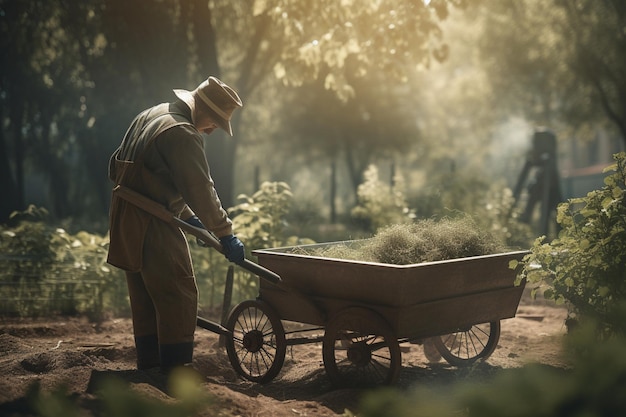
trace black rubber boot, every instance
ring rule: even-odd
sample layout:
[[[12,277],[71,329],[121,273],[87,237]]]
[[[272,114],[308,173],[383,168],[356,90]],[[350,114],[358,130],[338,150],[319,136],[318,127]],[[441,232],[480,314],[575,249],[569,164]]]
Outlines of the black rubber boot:
[[[150,335],[135,337],[135,343],[137,354],[137,369],[144,370],[160,366],[161,364],[159,349],[158,338],[156,334]]]
[[[162,344],[159,346],[160,350],[160,363],[161,369],[166,375],[174,369],[174,368],[191,364],[193,357],[193,342],[185,342],[187,343],[167,344]]]

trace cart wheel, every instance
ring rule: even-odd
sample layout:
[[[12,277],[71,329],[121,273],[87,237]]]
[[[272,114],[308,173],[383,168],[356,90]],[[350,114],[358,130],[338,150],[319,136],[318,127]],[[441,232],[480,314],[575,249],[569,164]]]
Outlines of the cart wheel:
[[[251,381],[259,383],[265,383],[271,381],[280,371],[284,362],[286,351],[286,340],[283,325],[277,313],[267,304],[261,301],[251,300],[246,300],[237,305],[231,313],[227,321],[226,328],[232,332],[232,337],[226,339],[226,347],[230,363],[238,374]]]
[[[486,359],[492,354],[496,347],[500,337],[500,321],[474,325],[468,328],[460,329],[453,333],[433,338],[436,348],[445,360],[452,365],[457,366],[464,366],[469,365],[479,359]]]
[[[401,354],[398,341],[391,328],[384,319],[374,312],[363,308],[348,308],[341,311],[328,322],[323,339],[323,360],[326,372],[335,387],[362,385],[377,385],[394,383],[397,379],[401,366]]]

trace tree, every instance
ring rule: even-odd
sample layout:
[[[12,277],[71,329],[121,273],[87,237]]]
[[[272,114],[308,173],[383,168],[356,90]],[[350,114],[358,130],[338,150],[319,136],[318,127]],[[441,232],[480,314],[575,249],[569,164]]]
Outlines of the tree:
[[[395,83],[383,77],[373,76],[352,81],[355,98],[344,103],[333,91],[324,90],[321,79],[317,84],[298,88],[298,103],[296,107],[287,100],[282,111],[286,119],[284,123],[286,130],[280,137],[274,139],[276,149],[285,159],[291,155],[298,155],[309,163],[314,162],[344,162],[355,198],[364,172],[373,161],[384,158],[393,159],[393,156],[409,149],[419,137],[412,107],[406,106],[402,99],[408,91],[400,93],[393,87]]]
[[[382,89],[386,90],[385,101],[392,97],[391,90],[406,83],[409,77],[417,68],[429,66],[433,60],[444,60],[448,54],[438,22],[446,18],[452,6],[465,7],[465,0],[434,0],[427,4],[421,1],[393,0],[383,2],[343,1],[326,0],[314,2],[258,0],[250,8],[250,3],[214,2],[213,10],[218,15],[233,16],[228,20],[216,20],[216,33],[229,34],[220,40],[223,71],[238,80],[235,84],[244,99],[253,97],[257,88],[268,84],[268,77],[277,77],[285,86],[294,87],[309,86],[319,93],[319,103],[304,103],[299,95],[295,103],[285,103],[285,108],[308,108],[312,111],[324,110],[336,118],[324,118],[326,126],[298,125],[304,130],[298,135],[303,138],[296,144],[315,143],[322,155],[331,156],[341,151],[345,157],[355,192],[363,171],[371,161],[370,156],[380,151],[382,127],[378,125],[379,135],[363,135],[364,130],[370,132],[379,120],[373,119],[364,125],[363,116],[367,113],[375,115],[380,111],[367,111],[365,102],[372,86],[383,80]],[[220,163],[233,169],[234,157],[240,142],[252,140],[238,135],[226,144],[230,151],[225,155],[220,151]],[[398,130],[406,129],[407,119],[398,124],[399,116],[385,123],[385,128],[398,126]],[[388,116],[399,109],[393,103],[386,103]],[[291,113],[285,113],[285,122],[298,127],[297,121],[290,123]],[[243,55],[232,54],[233,50],[244,51]],[[261,100],[270,100],[268,95],[260,95]],[[313,142],[309,139],[314,131],[317,136]],[[384,137],[392,138],[395,132],[391,132]],[[239,122],[241,115],[237,113],[235,123]],[[339,114],[347,115],[342,119],[336,120]],[[401,137],[405,144],[407,139],[405,133]],[[293,143],[293,131],[288,135]],[[386,148],[394,149],[387,141]],[[224,180],[216,178],[218,184]]]
[[[243,12],[235,4],[223,5],[232,9],[228,14],[237,17],[228,21],[224,33],[236,29],[237,36],[229,36],[227,40],[236,39],[240,49],[246,52],[244,60],[222,60],[226,74],[251,73],[255,76],[240,79],[256,79],[256,84],[241,82],[235,84],[246,98],[254,99],[257,86],[268,87],[268,77],[276,76],[285,86],[299,89],[295,97],[283,91],[281,97],[288,97],[272,116],[273,120],[290,128],[278,138],[289,138],[273,148],[284,151],[283,155],[293,157],[306,153],[306,159],[316,154],[319,159],[327,159],[333,167],[338,156],[346,163],[354,194],[366,167],[372,162],[372,157],[405,151],[407,143],[416,138],[414,119],[398,100],[398,89],[408,90],[407,81],[415,71],[429,66],[435,60],[445,60],[448,51],[438,24],[447,17],[450,6],[466,6],[464,1],[432,1],[428,5],[420,1],[397,0],[384,2],[326,1],[310,3],[294,1],[268,1],[254,1],[254,8]],[[229,143],[236,148],[243,141],[250,143],[258,138],[239,136]],[[277,97],[269,94],[259,95],[264,108]],[[231,51],[227,43],[220,51]],[[222,164],[232,161],[222,158]]]
[[[120,0],[96,0],[96,10],[93,24],[98,28],[98,35],[103,45],[101,53],[85,55],[83,61],[87,67],[90,88],[85,91],[85,118],[81,135],[85,159],[84,167],[98,193],[97,205],[106,212],[111,187],[106,175],[109,156],[118,145],[133,117],[140,111],[159,102],[174,101],[173,88],[193,89],[207,74],[220,74],[216,53],[216,40],[213,34],[211,12],[204,1],[163,2],[155,0],[139,0],[131,2]]]
[[[489,0],[484,2],[485,32],[481,48],[493,83],[500,98],[501,109],[514,109],[538,124],[553,125],[558,122],[565,122],[577,129],[591,123],[612,123],[626,144],[626,63],[623,54],[626,49],[626,34],[623,30],[626,24],[626,3],[619,0],[580,0],[576,1],[554,0],[548,1],[532,0],[521,2]]]
[[[221,75],[245,97],[255,97],[255,91],[274,75],[291,87],[316,82],[345,101],[354,98],[364,80],[384,76],[401,84],[416,67],[429,65],[432,59],[445,59],[447,51],[438,22],[445,18],[451,5],[463,6],[464,0],[431,0],[428,5],[421,1],[398,0],[366,2],[326,0],[312,3],[292,0],[262,0],[243,2],[193,0],[168,2],[153,0],[89,0],[82,2],[59,0],[23,2],[0,0],[2,62],[9,62],[1,70],[0,98],[3,121],[0,148],[2,183],[7,195],[0,219],[5,219],[8,212],[24,206],[23,198],[25,162],[46,176],[54,202],[53,214],[59,216],[75,215],[84,209],[101,213],[106,211],[109,189],[106,178],[106,159],[117,145],[132,117],[141,109],[158,101],[170,100],[172,87],[192,88],[208,74]],[[220,192],[228,206],[238,144],[247,138],[238,136],[234,141],[215,138],[210,141],[224,149],[208,153]],[[248,102],[247,106],[264,106],[263,102]],[[237,114],[233,123],[238,127],[242,114]]]
[[[211,33],[210,12],[204,1],[186,1],[181,4],[144,0],[129,3],[116,0],[93,0],[78,2],[63,0],[20,2],[0,0],[0,10],[2,38],[1,49],[4,64],[0,73],[0,92],[3,121],[0,148],[3,199],[0,221],[6,220],[11,211],[24,208],[24,174],[29,164],[48,178],[53,213],[58,217],[75,215],[85,210],[94,211],[98,217],[106,212],[110,187],[106,178],[107,158],[120,141],[131,118],[143,107],[172,98],[171,88],[198,83],[198,72],[218,74],[215,40]],[[204,51],[200,60],[199,51]]]
[[[340,3],[323,1],[307,4],[295,1],[281,2],[279,6],[270,8],[274,26],[282,30],[285,39],[280,61],[274,65],[274,73],[288,85],[301,85],[308,80],[322,79],[326,88],[336,92],[341,99],[346,100],[354,96],[353,81],[369,74],[379,72],[400,82],[407,80],[407,75],[420,66],[428,66],[433,59],[441,60],[446,58],[448,50],[437,22],[447,17],[450,5],[464,6],[465,2],[461,0],[435,0],[430,2],[397,0],[381,2],[362,2],[355,0],[347,0]],[[272,1],[260,2],[273,6]]]
[[[1,1],[0,8],[2,38],[1,51],[4,64],[0,73],[0,86],[2,105],[3,125],[0,149],[1,164],[5,167],[2,171],[3,197],[4,204],[0,213],[0,219],[6,219],[11,211],[25,208],[24,181],[25,163],[30,162],[47,174],[55,208],[61,214],[66,214],[69,206],[62,159],[68,144],[69,130],[74,121],[79,103],[71,100],[75,98],[70,92],[76,88],[81,75],[81,65],[71,40],[60,9],[64,2],[35,1],[31,2]],[[60,144],[56,138],[62,138]]]
[[[570,2],[559,0],[555,4],[565,12],[567,25],[562,29],[567,43],[571,43],[573,51],[569,61],[569,65],[584,83],[590,91],[593,102],[598,104],[608,119],[617,126],[626,145],[626,61],[623,56],[626,49],[626,34],[624,30],[626,26],[626,3],[619,0],[589,1]],[[574,109],[568,109],[574,117],[580,114]],[[592,114],[591,110],[587,109]]]

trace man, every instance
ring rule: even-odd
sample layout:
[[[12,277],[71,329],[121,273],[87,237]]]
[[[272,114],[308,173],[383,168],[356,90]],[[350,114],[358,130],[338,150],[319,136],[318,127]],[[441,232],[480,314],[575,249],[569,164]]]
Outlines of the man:
[[[244,245],[233,234],[232,223],[222,206],[213,184],[204,150],[202,133],[209,134],[219,126],[232,137],[231,117],[234,110],[243,104],[234,90],[215,77],[210,77],[192,91],[174,90],[177,100],[171,103],[163,103],[145,110],[136,117],[127,131],[121,144],[111,157],[109,165],[109,178],[117,185],[123,185],[166,207],[171,213],[197,227],[205,227],[220,239],[227,259],[240,264],[244,258]],[[176,367],[192,364],[193,345],[197,314],[197,288],[190,253],[184,233],[172,223],[165,222],[113,194],[110,212],[110,245],[107,262],[126,271],[130,299],[138,369],[159,367],[166,373]]]

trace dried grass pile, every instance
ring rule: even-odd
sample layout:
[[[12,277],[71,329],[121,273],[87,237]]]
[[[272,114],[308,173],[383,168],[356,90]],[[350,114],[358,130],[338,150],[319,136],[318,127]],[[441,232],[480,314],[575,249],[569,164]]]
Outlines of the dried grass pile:
[[[421,220],[414,223],[393,225],[382,229],[372,238],[360,241],[358,245],[336,245],[312,250],[311,255],[316,256],[402,265],[467,257],[498,253],[504,249],[500,243],[488,232],[479,228],[475,222],[469,217]]]

